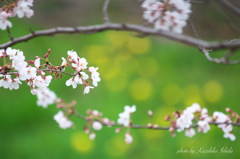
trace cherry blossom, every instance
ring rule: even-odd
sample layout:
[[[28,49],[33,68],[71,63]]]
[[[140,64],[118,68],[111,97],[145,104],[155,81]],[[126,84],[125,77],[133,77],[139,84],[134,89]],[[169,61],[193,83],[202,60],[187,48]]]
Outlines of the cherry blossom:
[[[61,66],[64,67],[67,65],[67,61],[66,60],[63,56],[62,58],[62,62]],[[63,68],[63,70],[64,70],[64,69]]]
[[[93,140],[96,138],[96,134],[93,132],[91,132],[89,136],[90,139]]]
[[[35,60],[34,63],[35,67],[38,68],[40,67],[40,58],[39,58]]]
[[[11,16],[11,14],[4,11],[3,11],[1,12],[0,13],[0,29],[5,30],[6,30],[7,27],[12,27],[12,23],[8,20],[6,19]]]
[[[124,112],[120,113],[119,115],[118,124],[124,124],[122,125],[126,127],[129,126],[130,122],[130,117],[131,113],[132,113],[136,111],[136,106],[134,105],[131,107],[127,105],[127,106],[124,107]]]
[[[9,88],[11,81],[11,76],[9,75],[5,75],[3,79],[0,80],[0,87],[4,87],[5,89]]]
[[[189,17],[190,12],[191,13],[190,7],[191,9],[191,5],[188,1],[182,0],[164,0],[160,2],[156,0],[145,0],[142,4],[142,8],[145,8],[143,16],[144,19],[148,20],[149,23],[154,23],[154,25],[155,29],[160,30],[170,30],[176,33],[182,33],[182,28],[186,25],[186,21]]]
[[[82,84],[85,86],[84,90],[84,94],[88,94],[90,91],[90,89],[94,89],[93,88],[98,86],[98,82],[101,80],[99,76],[100,74],[97,72],[98,68],[92,67],[87,68],[88,61],[84,58],[80,58],[75,51],[67,51],[68,57],[66,61],[63,57],[62,59],[63,61],[61,66],[64,67],[67,65],[68,65],[67,60],[71,63],[72,68],[75,69],[76,73],[76,76],[72,77],[68,80],[66,81],[66,85],[69,86],[73,86],[71,87],[76,88],[78,84]],[[89,82],[93,82],[92,83],[93,86],[89,85],[92,84]],[[88,73],[90,73],[91,76],[90,77]]]
[[[69,120],[64,116],[64,112],[63,111],[59,111],[54,117],[54,120],[58,123],[60,128],[65,129],[69,128],[73,126],[73,122]]]
[[[228,124],[219,124],[218,126],[224,133],[224,138],[230,138],[231,141],[232,139],[232,141],[236,139],[236,138],[232,133],[233,128],[232,125]],[[228,116],[221,112],[216,111],[216,112],[213,113],[213,118],[216,122],[221,123],[226,123],[226,122],[230,123],[232,122],[230,118]]]
[[[49,105],[54,103],[57,98],[56,94],[48,88],[39,88],[37,89],[37,93],[36,95],[38,99],[37,101],[37,105],[42,106],[44,108],[45,108]]]
[[[192,124],[192,121],[194,117],[194,114],[192,114],[198,111],[200,111],[201,108],[200,108],[199,104],[195,103],[193,104],[191,104],[193,105],[185,109],[181,115],[177,120],[176,122],[177,130],[177,131],[181,131],[185,129],[185,128],[189,128]]]
[[[29,67],[24,68],[20,70],[20,77],[19,75],[20,80],[24,80],[23,81],[27,79],[35,78],[37,73],[37,68],[29,66]]]
[[[95,88],[92,86],[85,86],[84,90],[84,94],[87,94],[91,91],[89,90]]]
[[[128,131],[125,135],[125,141],[127,144],[131,144],[133,141],[133,139],[129,132]]]
[[[9,46],[6,50],[6,54],[10,57],[11,60],[13,56],[15,56],[18,50],[14,49],[13,49],[10,47]]]
[[[12,7],[13,5],[10,7],[6,9],[4,9],[0,8],[0,29],[5,30],[8,28],[6,27],[12,27],[12,23],[8,20],[9,17],[13,17],[17,15],[20,19],[21,18],[25,17],[30,18],[32,15],[33,17],[34,11],[29,7],[33,5],[33,0],[17,0],[16,4],[14,4],[14,7]]]
[[[125,112],[132,113],[136,111],[136,106],[134,105],[131,107],[127,105],[124,107]]]
[[[230,132],[226,132],[224,135],[224,138],[228,138],[232,141],[236,140],[236,139],[235,135]]]
[[[16,7],[13,9],[14,13],[20,18],[23,18],[25,16],[29,18],[34,14],[33,10],[30,9],[29,6],[32,6],[33,1],[31,1],[19,0]]]
[[[198,132],[201,132],[206,133],[210,130],[210,126],[208,121],[204,120],[202,121],[198,121],[197,125],[198,123]]]
[[[5,50],[4,49],[0,49],[0,58],[2,58],[6,56]]]
[[[19,84],[21,84],[21,80],[20,82],[19,78],[14,78],[16,79],[10,79],[12,80],[9,85],[9,88],[10,90],[15,89],[15,90],[19,89]]]
[[[73,77],[66,81],[66,85],[68,86],[73,85],[71,86],[75,89],[77,86],[77,84],[82,84],[83,83],[82,78],[78,77],[80,76],[76,76],[74,77]]]
[[[93,122],[92,126],[94,130],[101,130],[102,128],[102,124],[100,122],[96,121],[94,122]]]
[[[189,137],[193,137],[196,133],[194,129],[192,128],[190,128],[185,131],[185,135]]]

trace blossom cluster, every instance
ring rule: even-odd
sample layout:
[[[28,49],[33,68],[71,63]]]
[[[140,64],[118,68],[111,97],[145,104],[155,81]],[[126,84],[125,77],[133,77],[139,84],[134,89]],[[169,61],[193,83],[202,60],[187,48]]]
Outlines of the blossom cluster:
[[[128,105],[124,106],[124,111],[118,115],[119,117],[116,124],[108,118],[102,118],[103,114],[96,110],[90,110],[90,109],[86,111],[87,116],[80,115],[72,108],[76,103],[68,105],[61,104],[56,107],[63,109],[64,112],[61,111],[53,117],[58,123],[60,128],[64,129],[68,128],[73,127],[73,122],[68,119],[71,115],[75,115],[85,120],[87,124],[84,128],[85,133],[89,134],[89,138],[92,140],[95,139],[96,135],[94,131],[98,131],[102,129],[103,125],[109,127],[115,126],[119,127],[114,131],[117,133],[123,129],[127,129],[125,136],[125,142],[130,145],[133,141],[133,138],[130,133],[130,129],[134,128],[157,129],[168,129],[174,137],[176,131],[180,132],[185,130],[185,135],[189,137],[195,136],[196,132],[194,128],[196,127],[198,132],[207,133],[210,129],[210,124],[214,124],[218,126],[224,133],[223,137],[228,138],[232,141],[236,140],[236,137],[232,134],[233,129],[232,122],[231,118],[236,118],[238,122],[240,116],[235,112],[234,112],[228,108],[226,110],[229,114],[227,115],[221,112],[214,112],[213,116],[209,116],[207,108],[201,108],[199,104],[195,103],[185,109],[181,112],[178,111],[174,112],[174,119],[169,115],[164,119],[171,122],[171,126],[167,128],[168,127],[160,127],[156,124],[149,123],[145,126],[134,125],[131,120],[131,116],[136,110],[136,105],[130,106]],[[151,117],[153,116],[153,113],[150,109],[147,114]]]
[[[59,111],[55,116],[54,114],[54,120],[58,123],[60,128],[65,129],[69,128],[73,126],[73,122],[71,121],[66,117],[65,116],[63,111]]]
[[[198,128],[198,132],[200,132],[207,133],[210,129],[210,122],[214,122],[219,123],[217,127],[221,128],[224,133],[224,138],[228,138],[233,141],[236,139],[236,138],[233,133],[232,134],[233,128],[231,124],[232,122],[229,116],[233,116],[232,117],[236,116],[236,113],[234,112],[230,115],[225,115],[224,113],[220,112],[214,112],[212,117],[208,116],[208,110],[205,108],[201,109],[200,105],[198,103],[194,103],[189,107],[184,110],[181,114],[178,112],[174,112],[175,116],[177,119],[173,121],[169,130],[175,136],[174,131],[176,130],[179,132],[185,130],[185,135],[189,137],[193,137],[196,133],[194,128],[192,127],[194,123],[193,122],[195,121]],[[231,112],[230,108],[226,108],[227,112]]]
[[[87,67],[88,62],[87,62],[85,58],[80,58],[75,51],[68,51],[67,54],[68,54],[68,58],[67,60],[71,63],[70,67],[71,67],[76,71],[77,75],[73,77],[66,81],[66,85],[68,86],[72,85],[73,88],[76,88],[78,84],[82,84],[85,86],[84,93],[85,94],[89,93],[91,88],[92,89],[98,86],[98,82],[101,80],[99,76],[100,74],[97,72],[98,68],[92,67]],[[62,58],[63,60],[62,66],[66,66],[67,64],[67,63],[66,59]],[[92,82],[93,86],[90,86],[89,84],[89,80]],[[91,76],[89,76],[86,72],[90,73]]]
[[[120,113],[119,115],[118,124],[122,124],[123,126],[127,127],[129,126],[131,122],[130,121],[131,114],[136,111],[136,106],[134,105],[131,107],[127,105],[127,106],[124,107],[124,112]]]
[[[12,61],[10,62],[12,63],[5,63],[5,65],[0,67],[0,77],[4,77],[0,80],[0,87],[4,87],[4,88],[12,90],[13,89],[19,89],[19,85],[23,83],[20,81],[25,81],[30,87],[31,88],[31,92],[33,95],[37,95],[38,99],[37,104],[41,106],[46,107],[50,104],[53,104],[56,98],[56,97],[55,93],[49,90],[48,87],[51,81],[52,77],[51,75],[45,76],[44,72],[39,70],[36,66],[37,60],[33,63],[36,65],[30,65],[31,61],[25,61],[25,57],[22,51],[10,48],[5,49],[7,50],[0,50],[0,57],[5,59],[5,62],[7,58]],[[11,71],[15,71],[16,72],[11,72]]]
[[[97,71],[98,68],[92,67],[87,67],[87,63],[86,59],[78,57],[77,53],[72,51],[68,51],[68,56],[67,60],[62,57],[63,61],[61,66],[54,66],[47,60],[51,50],[46,53],[43,58],[37,56],[34,61],[26,61],[23,52],[17,49],[13,49],[9,47],[5,51],[4,49],[0,50],[0,58],[4,58],[4,65],[0,67],[0,77],[3,79],[0,79],[0,87],[11,90],[15,89],[19,89],[20,85],[24,80],[30,87],[31,93],[37,96],[38,99],[37,104],[45,108],[49,105],[54,103],[57,98],[56,94],[48,88],[52,79],[52,75],[45,75],[45,72],[53,73],[53,71],[57,78],[61,77],[63,72],[64,73],[75,77],[70,78],[66,83],[67,86],[72,85],[75,89],[77,84],[83,84],[85,87],[84,94],[89,93],[91,87],[92,88],[97,86],[100,79],[99,74]],[[67,66],[71,67],[76,71],[75,74],[69,74],[64,71]],[[93,86],[89,86],[92,81]],[[41,64],[41,61],[44,61],[44,64]],[[44,67],[46,69],[41,69]]]
[[[131,106],[126,105],[125,107],[124,105],[124,112],[123,112],[119,114],[118,122],[117,120],[118,124],[121,124],[125,127],[131,126],[131,114],[136,111],[136,106],[134,105],[130,107]],[[129,144],[133,142],[133,139],[130,133],[130,132],[129,128],[125,134],[125,141],[128,145]],[[118,128],[116,132],[120,131]]]
[[[30,18],[34,13],[34,11],[29,7],[33,6],[33,0],[16,0],[16,1],[8,5],[4,5],[1,9],[0,7],[0,29],[5,30],[8,28],[6,27],[12,27],[12,23],[8,20],[9,17],[13,17],[18,16],[18,18],[22,18],[26,16],[28,18]]]
[[[118,125],[113,121],[108,118],[104,117],[103,116],[102,118],[103,114],[97,110],[90,110],[90,109],[86,111],[87,116],[83,116],[76,113],[73,107],[76,103],[74,102],[67,104],[60,100],[57,105],[58,108],[63,109],[60,111],[55,115],[54,116],[54,120],[58,123],[60,128],[64,129],[74,127],[74,123],[68,118],[72,115],[75,115],[85,120],[86,121],[86,125],[84,128],[85,133],[88,134],[90,139],[93,140],[95,139],[96,135],[95,131],[97,131],[101,130],[103,126],[105,126],[110,127],[114,125],[117,126],[122,126],[130,128],[130,123],[131,125],[130,119],[130,115],[137,110],[135,105],[131,106],[133,107],[128,106],[128,105],[124,107],[124,112],[119,114]],[[129,144],[133,142],[133,139],[130,133],[130,129],[128,129],[125,134],[125,141],[128,145]],[[122,128],[116,128],[116,133],[120,132]]]
[[[84,128],[85,133],[89,134],[89,138],[92,140],[94,140],[96,136],[96,133],[93,131],[98,131],[102,129],[103,125],[108,126],[106,127],[111,127],[114,123],[115,122],[109,119],[110,118],[102,117],[103,115],[102,113],[96,110],[89,110],[91,109],[87,110],[87,112],[86,112],[88,116],[84,118],[88,119],[87,120],[87,124]]]
[[[186,22],[188,19],[191,12],[191,5],[188,1],[184,0],[162,0],[161,2],[157,0],[146,0],[142,3],[142,7],[144,10],[143,18],[147,20],[148,20],[149,23],[153,23],[154,24],[154,28],[158,30],[164,30],[168,31],[170,30],[176,33],[182,33],[183,27],[187,24]]]

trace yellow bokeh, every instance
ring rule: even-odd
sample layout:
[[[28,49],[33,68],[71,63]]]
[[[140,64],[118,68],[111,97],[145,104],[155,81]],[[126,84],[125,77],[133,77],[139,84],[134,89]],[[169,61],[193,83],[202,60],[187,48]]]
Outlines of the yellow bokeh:
[[[205,84],[203,88],[204,96],[208,102],[216,102],[222,97],[223,93],[223,89],[219,82],[212,80],[210,81],[209,81]]]
[[[123,136],[119,136],[121,134],[116,135],[114,135],[116,136],[110,139],[105,142],[105,150],[110,156],[115,157],[123,156],[126,151],[131,147],[133,143],[129,145],[126,144],[124,140],[124,137]]]
[[[74,149],[79,152],[84,153],[89,152],[94,146],[94,142],[91,140],[90,139],[88,135],[83,132],[77,132],[73,134],[71,138],[71,144]]]
[[[157,74],[159,70],[159,65],[156,59],[152,58],[143,58],[139,60],[139,64],[138,69],[139,67],[138,71],[141,75],[145,77],[149,77],[153,76]]]
[[[123,72],[124,73],[129,76],[130,74],[135,73],[137,68],[138,68],[139,64],[139,61],[138,60],[134,58],[131,58],[127,61],[121,61],[121,69]]]
[[[110,45],[116,48],[120,48],[125,46],[127,41],[128,36],[129,38],[129,33],[117,32],[109,32],[107,33],[107,37],[108,41],[112,44]]]
[[[106,80],[114,79],[114,78],[118,77],[118,76],[121,72],[121,68],[119,63],[117,62],[112,61],[108,61],[108,62],[101,66],[101,68],[99,72],[101,73],[101,77]]]
[[[91,45],[83,49],[84,51],[87,55],[87,59],[89,62],[89,63],[97,65],[101,65],[109,61],[109,59],[107,57],[107,53],[109,52],[106,46],[100,45]]]
[[[188,97],[185,99],[185,107],[191,106],[193,103],[199,103],[202,108],[203,106],[204,108],[205,104],[202,98],[200,97],[202,96],[197,95],[193,95]]]
[[[162,96],[164,100],[164,101],[167,105],[171,105],[171,106],[176,104],[179,103],[183,95],[183,92],[179,86],[175,84],[169,84],[171,85],[167,85],[164,89],[163,87],[162,94]]]
[[[126,76],[118,74],[120,75],[116,77],[107,81],[106,82],[106,86],[110,91],[117,92],[121,91],[126,88],[128,82],[128,78]]]
[[[151,83],[145,79],[140,78],[140,79],[135,80],[131,85],[130,88],[130,92],[133,98],[136,100],[142,101],[148,99],[153,93],[153,87]]]
[[[201,96],[200,89],[198,85],[194,84],[191,84],[187,85],[184,91],[184,95],[185,105],[188,106],[192,105],[194,103],[198,103],[202,106],[204,106],[204,102]]]
[[[134,36],[128,38],[128,42],[127,47],[129,48],[130,52],[134,53],[135,54],[142,54],[147,53],[148,49],[149,51],[150,45],[150,40],[147,38],[143,38],[133,37]]]

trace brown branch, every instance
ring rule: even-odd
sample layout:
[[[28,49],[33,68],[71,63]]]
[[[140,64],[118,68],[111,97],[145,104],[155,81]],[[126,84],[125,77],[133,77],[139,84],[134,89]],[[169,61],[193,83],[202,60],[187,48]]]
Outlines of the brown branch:
[[[230,57],[235,53],[236,53],[235,51],[237,50],[233,49],[228,50],[228,51],[223,57],[219,58],[212,58],[209,54],[209,52],[213,51],[211,50],[207,50],[203,48],[199,47],[199,50],[205,55],[206,59],[212,62],[226,65],[231,64],[238,64],[240,63],[240,59],[238,60],[229,60]]]
[[[171,128],[169,127],[162,127],[156,126],[158,127],[149,126],[139,125],[131,124],[127,127],[129,128],[136,129],[146,129],[161,130],[168,130]],[[80,114],[75,111],[71,114],[73,115],[87,121],[95,121],[94,119],[90,119],[86,117],[85,116]],[[230,123],[224,122],[220,123],[216,122],[209,122],[210,125],[216,125],[227,124],[235,126],[240,127],[240,123]],[[115,124],[111,124],[111,126],[118,127],[124,127],[123,125],[114,123]],[[198,124],[194,124],[189,127],[192,128],[198,127]],[[106,124],[99,120],[96,120],[102,123],[101,124],[105,126],[109,126],[110,125]]]
[[[71,74],[61,70],[47,69],[41,69],[43,70],[39,70],[37,71],[50,72],[57,72],[65,74],[71,76],[75,76],[79,74],[79,72],[75,73],[76,74]],[[7,74],[5,73],[0,72],[0,74],[6,75],[4,74],[8,75],[17,74],[20,72],[7,72]]]
[[[0,45],[0,49],[4,49],[8,47],[10,47],[18,43],[25,42],[32,39],[42,36],[51,36],[59,34],[91,34],[106,31],[112,30],[119,31],[125,31],[136,32],[141,33],[145,35],[150,35],[155,36],[164,37],[173,41],[179,42],[188,45],[196,47],[200,46],[206,49],[232,49],[240,47],[240,41],[236,41],[233,43],[229,43],[229,41],[217,42],[209,42],[201,40],[188,36],[180,34],[176,34],[168,31],[158,31],[152,28],[142,26],[138,25],[130,24],[108,23],[110,24],[105,24],[89,26],[69,27],[58,27],[50,29],[45,30],[35,31],[27,35],[25,35],[21,37],[13,39],[13,40]]]

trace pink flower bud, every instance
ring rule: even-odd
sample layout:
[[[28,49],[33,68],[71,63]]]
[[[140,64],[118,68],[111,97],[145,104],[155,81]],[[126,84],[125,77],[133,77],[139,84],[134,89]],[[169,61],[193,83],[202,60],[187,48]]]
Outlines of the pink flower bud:
[[[152,127],[152,123],[148,123],[147,126],[147,127],[151,128]]]
[[[150,110],[148,110],[148,115],[151,116],[153,115],[153,112]]]
[[[91,132],[89,136],[90,139],[93,140],[95,139],[96,135],[94,132]]]
[[[114,131],[117,133],[118,133],[123,129],[119,128],[118,128]]]
[[[159,127],[158,124],[154,124],[153,127],[154,128],[158,128]]]

